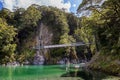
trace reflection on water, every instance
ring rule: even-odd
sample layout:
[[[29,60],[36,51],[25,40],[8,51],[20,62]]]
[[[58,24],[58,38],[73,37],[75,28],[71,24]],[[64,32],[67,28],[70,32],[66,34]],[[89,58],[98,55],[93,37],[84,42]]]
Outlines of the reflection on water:
[[[66,74],[61,75],[61,77],[77,77],[82,78],[79,80],[120,80],[120,77],[113,76],[106,74],[102,72],[97,71],[93,71],[88,69],[83,68],[85,69],[80,69],[82,70],[78,69],[73,69],[75,70],[69,69],[71,70],[65,73]]]
[[[103,73],[89,70],[83,69],[69,69],[69,71],[64,70],[66,69],[65,66],[55,65],[50,65],[48,66],[26,66],[10,67],[1,67],[0,65],[0,80],[119,80],[119,78],[111,79],[107,79],[108,77],[109,76]]]
[[[61,77],[79,77],[83,79],[84,80],[100,80],[104,79],[107,75],[103,73],[99,72],[92,71],[84,69],[82,70],[77,70],[79,69],[72,71],[70,71],[62,75]]]

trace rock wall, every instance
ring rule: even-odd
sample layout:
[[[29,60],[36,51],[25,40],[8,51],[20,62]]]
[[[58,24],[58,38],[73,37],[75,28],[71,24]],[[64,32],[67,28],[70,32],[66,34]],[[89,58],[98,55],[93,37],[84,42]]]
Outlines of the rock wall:
[[[36,33],[37,33],[36,38],[36,45],[34,46],[41,46],[48,45],[52,44],[53,34],[49,27],[45,25],[42,23],[38,26]],[[49,53],[49,49],[38,49],[40,50],[36,49],[36,53],[34,57],[33,64],[37,65],[42,64],[46,63],[44,62],[46,61],[50,58]]]

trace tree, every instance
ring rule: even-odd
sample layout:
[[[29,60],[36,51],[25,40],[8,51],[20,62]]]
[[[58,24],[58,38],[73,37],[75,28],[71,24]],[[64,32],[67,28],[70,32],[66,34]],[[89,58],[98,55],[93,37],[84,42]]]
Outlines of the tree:
[[[16,44],[12,41],[14,41],[15,34],[16,36],[15,28],[13,26],[9,26],[5,21],[0,18],[0,60],[6,60],[11,62],[14,61],[14,52],[16,48]],[[5,59],[6,58],[8,59]]]
[[[67,13],[69,14],[66,14],[67,18],[67,22],[69,26],[70,32],[69,30],[69,35],[73,35],[74,34],[76,29],[81,27],[80,23],[80,19],[71,13]]]
[[[26,11],[22,14],[22,18],[21,19],[23,23],[22,26],[28,26],[26,27],[32,26],[33,27],[37,26],[37,24],[41,18],[41,13],[36,7],[32,6],[28,7]]]
[[[91,11],[92,10],[96,10],[97,12],[99,7],[100,8],[102,3],[103,3],[104,0],[83,0],[81,4],[79,6],[77,10],[77,13],[81,13],[82,11],[83,14],[87,13],[89,14]],[[85,12],[86,13],[84,13],[84,12]]]
[[[30,39],[34,36],[36,35],[36,30],[37,30],[39,26],[37,26],[41,23],[39,23],[41,18],[41,12],[38,10],[39,9],[34,6],[36,5],[31,5],[31,6],[27,8],[28,9],[24,11],[24,9],[18,9],[15,11],[16,15],[16,18],[20,18],[21,19],[17,19],[19,27],[18,28],[19,32],[18,30],[18,36],[17,36],[19,40],[18,45],[19,50],[18,48],[18,50],[22,51],[22,48],[24,51],[25,49],[24,50],[25,46],[26,45],[25,42],[29,39]],[[28,46],[26,50],[28,50],[29,52],[28,48]],[[23,46],[24,46],[23,48],[22,46]]]
[[[83,3],[85,4],[82,3],[78,9],[79,10],[83,11],[88,10],[92,11],[91,12],[91,14],[92,15],[88,16],[88,20],[91,16],[91,20],[93,21],[93,24],[95,23],[96,27],[96,32],[97,32],[96,34],[98,35],[94,36],[98,38],[96,39],[98,39],[101,51],[103,51],[103,53],[110,53],[119,54],[119,49],[118,51],[119,45],[118,47],[120,32],[120,28],[118,27],[120,23],[119,24],[120,18],[120,10],[119,12],[120,8],[120,1],[116,0],[112,1],[114,0],[108,0],[104,1],[102,5],[99,6],[99,10],[95,5],[89,5],[88,0],[85,0],[87,1]],[[89,23],[91,22],[87,23],[87,26]],[[103,0],[99,0],[101,1]],[[95,26],[93,25],[91,25],[93,26]]]
[[[49,44],[65,44],[72,43],[76,41],[74,35],[73,35],[75,31],[79,26],[80,28],[80,23],[79,25],[80,20],[72,14],[66,13],[63,11],[54,7],[48,6],[49,7],[43,6],[39,6],[34,4],[27,8],[26,10],[22,8],[15,7],[14,12],[10,12],[9,10],[5,9],[0,11],[0,17],[7,22],[5,23],[9,25],[13,25],[17,30],[18,35],[15,36],[14,40],[9,43],[13,44],[15,41],[17,44],[16,53],[18,53],[19,54],[15,57],[20,58],[18,59],[22,64],[22,61],[27,59],[33,57],[34,53],[35,53],[33,49],[31,49],[31,47],[36,45],[35,42],[35,37],[37,36],[40,26],[41,22],[42,23],[47,26],[50,31],[52,34],[53,35]],[[55,58],[57,57],[61,57],[62,58],[65,54],[63,53],[68,53],[73,56],[77,56],[76,53],[75,47],[66,47],[68,48],[56,49],[50,50],[50,52],[52,54],[48,55]],[[5,53],[6,52],[4,51],[1,53]],[[9,57],[9,56],[5,58],[8,59]],[[48,33],[46,32],[46,34],[50,34]],[[3,46],[5,45],[0,44]],[[3,55],[5,56],[7,54]],[[49,53],[49,52],[45,52],[48,53]],[[11,46],[10,44],[9,46]],[[56,53],[58,54],[55,54]]]

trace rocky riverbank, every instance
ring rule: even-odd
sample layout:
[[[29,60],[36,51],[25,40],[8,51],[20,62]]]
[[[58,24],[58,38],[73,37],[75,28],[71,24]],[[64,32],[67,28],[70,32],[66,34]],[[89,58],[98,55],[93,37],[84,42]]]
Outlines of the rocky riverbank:
[[[101,54],[96,54],[92,59],[87,65],[87,67],[91,69],[98,70],[105,72],[109,74],[120,76],[120,57],[118,56],[113,55],[115,56],[112,55],[107,55],[103,54],[105,55]]]

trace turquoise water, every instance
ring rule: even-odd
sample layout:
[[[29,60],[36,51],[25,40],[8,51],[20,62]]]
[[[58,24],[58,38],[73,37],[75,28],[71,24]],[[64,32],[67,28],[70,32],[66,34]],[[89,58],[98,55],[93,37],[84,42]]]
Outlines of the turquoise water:
[[[68,71],[67,72],[65,66],[61,65],[49,65],[47,66],[25,66],[9,67],[11,66],[6,67],[0,66],[0,80],[117,80],[117,79],[119,80],[119,78],[111,77],[109,75],[109,77],[106,75],[102,73],[90,71],[82,69],[71,69]],[[110,79],[107,79],[108,78]]]
[[[35,80],[44,78],[57,77],[58,77],[64,73],[65,73],[65,70],[60,68],[62,68],[62,67],[55,65],[51,66],[25,66],[11,67],[10,66],[6,67],[0,67],[0,80]]]

